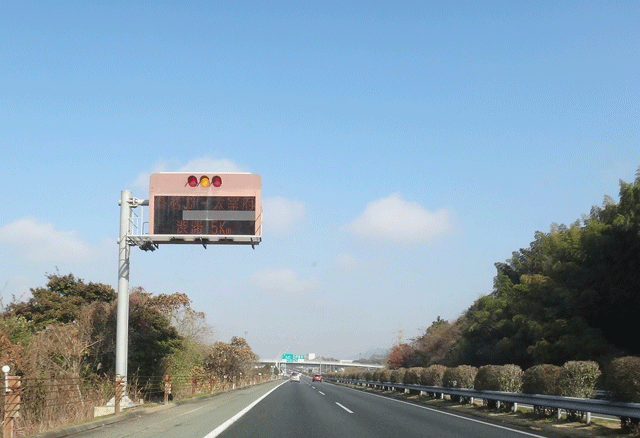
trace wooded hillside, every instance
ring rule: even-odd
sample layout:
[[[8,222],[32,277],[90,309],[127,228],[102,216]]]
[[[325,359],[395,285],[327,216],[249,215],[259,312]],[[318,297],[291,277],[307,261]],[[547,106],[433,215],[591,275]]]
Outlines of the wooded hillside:
[[[606,196],[602,207],[592,207],[590,213],[568,226],[552,224],[549,233],[536,232],[530,246],[514,252],[509,260],[495,264],[497,270],[492,293],[476,300],[457,320],[449,322],[439,318],[419,337],[413,339],[411,345],[398,345],[393,348],[389,360],[389,365],[397,367],[426,366],[438,363],[450,366],[460,365],[515,364],[525,368],[538,364],[562,364],[570,360],[594,360],[604,364],[616,356],[640,354],[640,340],[634,335],[640,315],[640,168],[633,183],[620,182],[619,203]]]

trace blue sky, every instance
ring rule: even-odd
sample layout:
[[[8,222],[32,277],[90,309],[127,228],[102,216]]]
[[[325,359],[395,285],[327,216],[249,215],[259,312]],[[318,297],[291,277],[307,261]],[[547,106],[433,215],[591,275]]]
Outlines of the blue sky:
[[[449,2],[252,2],[4,1],[0,6],[0,241],[0,292],[3,303],[29,298],[29,288],[45,286],[47,273],[70,273],[87,281],[117,285],[118,198],[124,188],[143,200],[148,197],[148,174],[158,171],[242,171],[261,174],[264,209],[263,242],[254,250],[245,246],[162,246],[153,253],[132,249],[130,284],[154,293],[186,292],[196,310],[205,312],[217,339],[227,341],[234,335],[245,336],[254,350],[265,359],[284,353],[330,355],[341,358],[392,345],[402,333],[405,339],[417,336],[437,318],[456,319],[477,297],[491,292],[496,264],[531,242],[536,231],[548,231],[552,222],[570,224],[609,195],[618,200],[619,180],[632,181],[640,164],[640,3],[632,1]]]

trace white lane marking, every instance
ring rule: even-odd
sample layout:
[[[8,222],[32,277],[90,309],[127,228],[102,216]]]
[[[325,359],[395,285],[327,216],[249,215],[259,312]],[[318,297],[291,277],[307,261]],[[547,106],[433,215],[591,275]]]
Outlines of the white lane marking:
[[[248,406],[238,413],[231,418],[226,421],[204,437],[205,438],[214,438],[218,436],[250,410],[261,401],[274,391],[287,382],[286,381],[275,387],[253,402]]]
[[[507,427],[479,420],[474,419],[456,414],[439,410],[424,406],[416,404],[379,395],[366,392],[351,388],[345,388],[347,389],[376,397],[382,398],[391,401],[401,403],[413,406],[419,408],[462,419],[486,425],[495,427],[501,429],[512,431],[520,434],[529,436],[537,438],[545,438],[544,436],[531,433]]]
[[[320,391],[318,391],[319,393],[320,394],[324,396],[325,396],[325,393],[324,393]]]
[[[337,402],[335,402],[337,405],[346,411],[351,414],[353,414],[353,411],[350,410],[341,404]]]

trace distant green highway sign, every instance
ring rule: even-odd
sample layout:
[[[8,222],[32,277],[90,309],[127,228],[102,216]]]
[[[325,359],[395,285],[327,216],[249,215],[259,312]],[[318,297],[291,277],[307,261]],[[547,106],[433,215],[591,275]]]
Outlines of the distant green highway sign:
[[[304,355],[296,355],[289,353],[283,353],[281,357],[284,362],[296,362],[303,361],[304,359]]]

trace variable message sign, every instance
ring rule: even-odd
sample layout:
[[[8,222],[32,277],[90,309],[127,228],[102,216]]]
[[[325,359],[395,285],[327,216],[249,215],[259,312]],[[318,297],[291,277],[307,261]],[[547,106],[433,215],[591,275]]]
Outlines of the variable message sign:
[[[261,235],[261,180],[259,175],[246,173],[191,173],[158,173],[150,175],[149,198],[149,234],[155,238],[159,236],[171,236],[174,242],[200,242],[204,240],[214,243],[221,240],[227,243],[237,240],[242,243],[249,241],[257,243]]]

